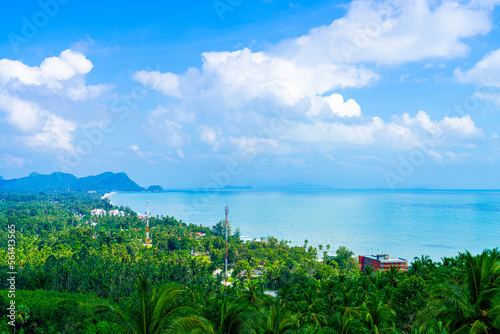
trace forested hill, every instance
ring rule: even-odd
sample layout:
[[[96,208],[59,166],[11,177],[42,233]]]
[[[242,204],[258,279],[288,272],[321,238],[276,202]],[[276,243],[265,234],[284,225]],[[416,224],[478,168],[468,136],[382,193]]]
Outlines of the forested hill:
[[[26,177],[8,180],[0,179],[0,190],[15,191],[65,191],[69,189],[72,191],[102,191],[106,192],[115,191],[141,191],[145,190],[132,180],[124,173],[118,173],[106,172],[98,175],[79,178],[71,174],[58,172],[55,172],[49,175],[44,175],[37,173],[33,173]]]

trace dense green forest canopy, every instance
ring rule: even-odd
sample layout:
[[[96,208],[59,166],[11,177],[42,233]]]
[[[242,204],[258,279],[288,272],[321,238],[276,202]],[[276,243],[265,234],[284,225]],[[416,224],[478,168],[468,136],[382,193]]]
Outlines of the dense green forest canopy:
[[[223,285],[226,226],[223,221],[192,225],[167,216],[150,217],[152,247],[145,247],[145,221],[129,208],[113,206],[101,193],[67,192],[13,193],[0,193],[0,255],[2,259],[0,302],[0,332],[9,333],[212,333],[500,333],[500,254],[496,248],[476,255],[465,252],[436,263],[425,256],[415,258],[408,272],[401,272],[393,267],[387,272],[374,272],[370,266],[361,272],[351,251],[342,245],[327,245],[314,248],[305,241],[303,246],[291,246],[289,242],[272,237],[244,242],[239,238],[239,230],[228,227],[228,262],[230,271],[229,286]],[[15,298],[9,291],[9,254],[8,241],[13,229],[15,234]],[[92,209],[117,210],[125,212],[123,216],[91,215]],[[16,308],[14,323],[9,316],[9,304],[14,299]]]

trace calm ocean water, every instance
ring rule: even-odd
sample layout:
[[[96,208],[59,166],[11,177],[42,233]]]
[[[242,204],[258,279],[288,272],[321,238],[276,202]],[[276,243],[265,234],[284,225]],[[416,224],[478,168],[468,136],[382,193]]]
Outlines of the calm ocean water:
[[[391,257],[401,257],[412,260],[414,256],[427,255],[436,261],[445,256],[454,256],[466,249],[476,254],[486,248],[500,247],[500,192],[492,191],[377,191],[373,190],[293,191],[246,190],[242,191],[222,191],[208,195],[202,192],[182,190],[159,193],[143,193],[123,192],[112,194],[110,198],[113,204],[127,206],[140,213],[146,212],[146,201],[150,200],[150,214],[172,216],[185,222],[212,227],[223,218],[226,202],[229,207],[229,221],[233,230],[239,226],[242,236],[259,239],[266,236],[274,236],[280,239],[290,240],[294,244],[303,245],[305,238],[313,245],[331,245],[331,255],[338,246],[343,245],[354,251],[356,255],[383,253],[389,253]]]

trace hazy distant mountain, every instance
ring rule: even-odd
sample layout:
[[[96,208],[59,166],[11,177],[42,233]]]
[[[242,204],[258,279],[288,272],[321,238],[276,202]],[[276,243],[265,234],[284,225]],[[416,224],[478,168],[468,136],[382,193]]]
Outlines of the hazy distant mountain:
[[[4,180],[4,179],[0,174],[0,180]]]
[[[13,190],[28,191],[37,191],[60,190],[65,189],[67,190],[68,186],[73,184],[77,179],[74,175],[57,172],[49,175],[43,175],[36,173],[31,173],[28,177],[24,177],[19,179],[7,180],[11,182],[0,188],[1,189]]]
[[[261,187],[264,189],[277,189],[296,190],[328,190],[335,189],[331,187],[324,185],[312,184],[296,182],[296,183],[289,184],[285,185],[276,185]]]
[[[94,176],[79,178],[71,174],[58,172],[53,173],[49,175],[44,175],[33,172],[30,176],[17,179],[7,180],[0,180],[0,190],[38,191],[64,191],[68,190],[77,191],[88,191],[92,190],[108,192],[113,191],[143,191],[144,189],[131,180],[125,173],[117,173],[107,172]]]
[[[153,185],[146,189],[148,190],[145,191],[152,192],[163,192],[163,188],[161,186],[157,185]]]
[[[253,189],[253,187],[249,185],[245,186],[238,186],[226,185],[228,186],[224,186],[223,189],[228,190],[244,190]]]

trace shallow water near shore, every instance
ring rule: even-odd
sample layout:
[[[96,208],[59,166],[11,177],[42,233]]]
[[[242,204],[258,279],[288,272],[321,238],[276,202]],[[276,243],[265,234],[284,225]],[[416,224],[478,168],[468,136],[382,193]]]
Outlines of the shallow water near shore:
[[[330,255],[342,244],[354,251],[356,255],[387,253],[392,257],[400,257],[412,260],[414,256],[429,255],[435,262],[446,256],[454,256],[467,249],[473,253],[481,252],[485,248],[495,248],[500,246],[500,191],[408,191],[352,190],[304,191],[238,190],[216,191],[209,193],[193,190],[179,190],[160,193],[132,192],[119,192],[108,195],[114,205],[128,206],[135,211],[142,213],[146,211],[146,201],[150,201],[150,214],[155,215],[172,216],[184,222],[211,227],[223,218],[226,202],[230,209],[228,219],[233,230],[239,227],[242,236],[250,239],[270,236],[291,241],[293,245],[303,245],[306,238],[312,246],[331,245]]]

